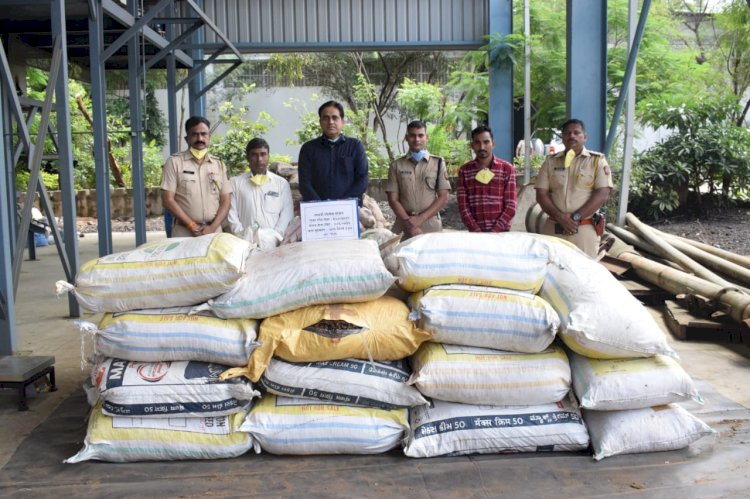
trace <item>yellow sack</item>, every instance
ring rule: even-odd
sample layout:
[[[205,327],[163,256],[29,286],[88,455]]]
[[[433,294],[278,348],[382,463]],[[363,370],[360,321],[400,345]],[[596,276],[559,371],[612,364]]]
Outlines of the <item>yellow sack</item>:
[[[244,411],[229,416],[153,418],[149,419],[106,415],[102,413],[101,403],[97,403],[91,410],[84,446],[78,453],[63,462],[74,463],[91,460],[114,462],[189,460],[231,458],[239,456],[253,448],[253,441],[249,434],[238,429],[245,417]]]
[[[422,343],[431,337],[431,333],[416,327],[409,319],[409,309],[402,301],[387,295],[373,301],[349,304],[317,305],[306,307],[267,318],[262,322],[258,339],[263,345],[254,350],[249,358],[247,368],[235,368],[224,372],[222,378],[244,375],[257,383],[273,356],[292,362],[312,362],[351,358],[381,360],[398,360],[409,356],[415,352]],[[319,333],[305,329],[323,320],[347,322],[359,328],[341,332]]]

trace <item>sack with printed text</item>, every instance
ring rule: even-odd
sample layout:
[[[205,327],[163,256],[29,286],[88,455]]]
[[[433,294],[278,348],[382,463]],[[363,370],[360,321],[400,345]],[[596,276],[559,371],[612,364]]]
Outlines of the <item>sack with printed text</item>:
[[[410,409],[410,431],[403,450],[407,456],[416,458],[452,455],[533,452],[568,451],[578,451],[586,449],[589,444],[589,436],[580,412],[567,398],[557,403],[531,406],[499,407],[461,404],[435,400],[428,406],[420,406]]]
[[[239,412],[230,416],[204,417],[139,418],[118,416],[112,417],[102,413],[101,407],[97,405],[91,409],[84,446],[78,453],[63,462],[74,463],[91,460],[114,462],[122,462],[215,459],[229,458],[240,456],[252,448],[253,444],[249,435],[237,429],[245,417],[245,413]]]
[[[270,393],[291,397],[311,399],[356,406],[377,407],[387,409],[425,404],[428,402],[415,387],[406,384],[411,372],[406,360],[392,361],[374,361],[355,359],[347,359],[315,362],[295,363],[273,358],[268,365],[259,382],[259,386]]]
[[[249,409],[251,400],[260,395],[244,377],[222,381],[218,377],[228,366],[193,361],[161,362],[152,363],[136,362],[108,358],[98,363],[91,372],[91,382],[102,405],[102,411],[111,416],[152,417],[160,418],[178,416],[192,417],[205,416],[224,416]]]

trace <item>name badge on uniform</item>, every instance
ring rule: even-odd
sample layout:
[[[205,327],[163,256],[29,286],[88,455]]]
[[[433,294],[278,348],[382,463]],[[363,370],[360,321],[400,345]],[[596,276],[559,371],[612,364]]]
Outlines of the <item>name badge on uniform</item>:
[[[269,191],[265,193],[265,195],[273,197],[279,197],[279,193],[275,191]]]
[[[186,174],[194,175],[195,173],[194,171],[184,170],[183,169],[183,173]]]
[[[562,167],[556,167],[555,166],[554,171],[564,171],[567,169],[564,166]]]
[[[402,175],[412,175],[413,173],[412,171],[408,170],[399,170],[399,174]]]
[[[483,184],[488,184],[492,179],[496,175],[492,171],[487,168],[483,168],[476,174],[475,179],[479,182]]]

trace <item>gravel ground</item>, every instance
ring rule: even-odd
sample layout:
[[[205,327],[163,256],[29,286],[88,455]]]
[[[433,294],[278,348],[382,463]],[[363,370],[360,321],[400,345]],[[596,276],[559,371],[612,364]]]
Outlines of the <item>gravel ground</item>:
[[[676,217],[650,225],[662,231],[713,245],[722,249],[744,255],[750,255],[750,207],[743,207],[724,211],[701,218],[689,217]],[[441,214],[444,227],[455,230],[464,230],[458,211],[455,195],[451,194],[448,204]],[[132,219],[117,219],[112,222],[112,232],[127,232],[134,231],[134,224]],[[79,230],[83,233],[94,233],[97,229],[96,218],[79,218],[78,223]],[[162,217],[146,219],[146,226],[148,231],[164,231],[164,222]],[[386,220],[392,222],[394,218],[393,214],[386,202],[379,202],[380,207]]]
[[[712,214],[703,218],[687,217],[677,217],[657,223],[651,224],[656,229],[707,244],[742,255],[750,255],[750,207],[732,209],[721,213]]]

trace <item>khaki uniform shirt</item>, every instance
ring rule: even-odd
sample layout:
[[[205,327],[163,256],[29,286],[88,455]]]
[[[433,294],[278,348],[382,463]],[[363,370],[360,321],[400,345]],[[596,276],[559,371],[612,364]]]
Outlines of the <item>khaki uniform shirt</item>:
[[[416,163],[408,153],[393,162],[389,169],[386,191],[397,193],[400,202],[409,215],[413,216],[421,214],[434,202],[440,190],[450,190],[450,184],[448,178],[447,167],[442,158],[427,153],[424,159]],[[440,231],[442,227],[438,215],[426,221],[421,227],[423,231],[428,232]],[[394,225],[394,232],[404,232],[398,219]],[[440,171],[438,175],[438,164]]]
[[[606,187],[613,188],[611,171],[604,155],[598,152],[589,151],[584,147],[567,169],[564,165],[565,151],[547,157],[542,164],[535,182],[535,188],[548,190],[552,201],[561,211],[571,214],[580,209],[591,196],[592,192],[597,189]],[[595,257],[598,251],[598,238],[593,225],[580,225],[578,234],[570,236],[555,234],[555,223],[549,218],[542,229],[542,233],[559,236],[575,244],[590,256]]]
[[[219,208],[221,194],[228,194],[232,193],[232,187],[228,179],[226,169],[222,161],[208,153],[204,158],[203,163],[199,164],[189,151],[184,151],[170,156],[163,167],[161,189],[175,193],[175,200],[182,208],[195,222],[210,224],[213,220]]]

